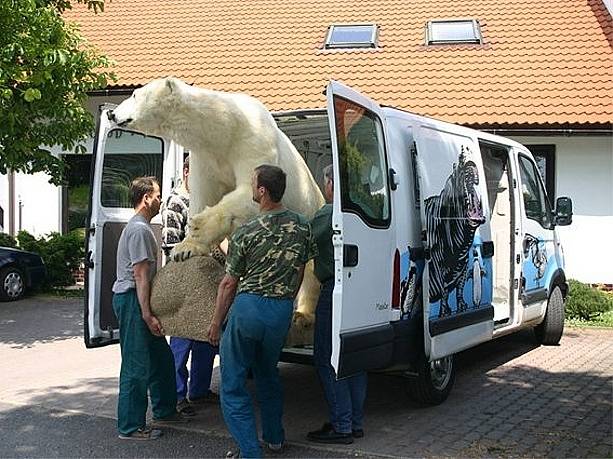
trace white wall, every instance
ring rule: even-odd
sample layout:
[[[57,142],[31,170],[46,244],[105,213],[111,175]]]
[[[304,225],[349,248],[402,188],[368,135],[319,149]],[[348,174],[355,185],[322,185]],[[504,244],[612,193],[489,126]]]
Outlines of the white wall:
[[[604,283],[613,284],[613,137],[588,137],[575,136],[571,137],[512,137],[524,145],[549,144],[556,144],[555,154],[556,180],[555,187],[557,196],[568,196],[572,198],[574,207],[573,223],[569,226],[557,228],[564,247],[567,277],[590,283]]]

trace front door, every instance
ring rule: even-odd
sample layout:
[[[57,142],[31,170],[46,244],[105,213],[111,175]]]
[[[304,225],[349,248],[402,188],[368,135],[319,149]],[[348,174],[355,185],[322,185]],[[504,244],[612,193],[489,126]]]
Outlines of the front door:
[[[480,150],[476,140],[462,130],[455,130],[447,125],[423,122],[417,129],[417,167],[419,178],[422,236],[426,257],[423,285],[424,301],[424,345],[426,354],[433,361],[492,338],[493,332],[492,281],[492,261],[494,246],[491,236],[487,191]]]
[[[92,181],[88,220],[88,233],[86,239],[86,272],[85,283],[86,287],[84,329],[85,343],[87,347],[97,347],[118,342],[119,337],[117,320],[112,309],[112,286],[116,277],[116,250],[120,235],[127,222],[134,214],[129,197],[129,185],[134,178],[142,176],[155,176],[161,184],[163,198],[170,191],[171,180],[162,180],[172,174],[175,165],[163,160],[169,156],[169,143],[161,138],[146,136],[140,133],[119,128],[107,119],[107,111],[113,107],[108,106],[101,111],[94,149]],[[159,215],[151,221],[154,230],[161,240],[161,219]]]
[[[335,257],[335,285],[333,297],[332,354],[331,362],[340,378],[360,371],[388,366],[392,362],[393,332],[390,323],[391,317],[392,277],[395,245],[395,236],[388,173],[388,147],[386,143],[384,113],[376,103],[342,84],[332,81],[327,88],[328,112],[332,143],[335,184],[333,211],[333,241]]]

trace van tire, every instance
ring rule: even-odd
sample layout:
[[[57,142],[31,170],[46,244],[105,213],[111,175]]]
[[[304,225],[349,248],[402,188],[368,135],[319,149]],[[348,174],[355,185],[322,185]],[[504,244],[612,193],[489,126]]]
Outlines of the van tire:
[[[407,392],[410,398],[419,404],[425,406],[439,405],[446,400],[452,388],[455,381],[456,370],[455,366],[455,356],[451,355],[443,358],[431,363],[423,352],[417,364],[417,374],[408,378],[407,383]]]
[[[563,333],[564,325],[564,300],[560,286],[555,286],[550,296],[547,305],[546,315],[542,323],[533,328],[534,330],[537,341],[541,344],[546,345],[558,345]]]

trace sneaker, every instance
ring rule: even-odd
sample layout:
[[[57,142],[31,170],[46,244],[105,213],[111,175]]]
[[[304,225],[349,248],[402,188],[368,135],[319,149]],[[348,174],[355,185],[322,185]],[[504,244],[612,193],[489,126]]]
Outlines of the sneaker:
[[[183,424],[189,422],[189,421],[185,416],[180,413],[175,411],[174,413],[166,417],[157,419],[153,418],[153,424],[158,425],[170,425]]]
[[[346,433],[336,432],[332,426],[328,422],[322,428],[316,431],[309,432],[307,435],[307,439],[311,441],[319,443],[334,444],[343,444],[347,445],[353,443],[353,436],[351,432]]]
[[[145,428],[141,428],[129,434],[119,434],[117,438],[124,440],[133,440],[142,441],[153,440],[157,439],[163,435],[162,431],[158,429]]]
[[[241,458],[240,451],[241,450],[231,450],[227,452],[225,457],[228,459]]]
[[[275,454],[279,454],[283,452],[285,448],[285,444],[284,442],[278,443],[274,443],[264,442],[266,449],[271,453]]]
[[[176,408],[177,412],[181,414],[182,416],[187,417],[192,417],[196,415],[196,411],[195,410],[189,403],[186,399],[185,399],[178,401]]]
[[[209,391],[206,395],[199,397],[191,398],[190,396],[188,399],[190,404],[196,405],[211,404],[219,404],[220,400],[219,395],[213,391]]]

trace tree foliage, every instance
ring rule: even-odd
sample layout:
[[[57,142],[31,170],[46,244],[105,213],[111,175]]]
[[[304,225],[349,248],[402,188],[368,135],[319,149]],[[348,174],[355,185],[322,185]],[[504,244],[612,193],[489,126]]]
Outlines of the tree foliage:
[[[84,147],[79,143],[93,132],[94,120],[85,105],[88,91],[105,87],[115,77],[109,71],[110,61],[91,46],[80,36],[77,25],[66,23],[61,14],[72,6],[70,0],[0,0],[0,173],[5,174],[10,169],[24,173],[46,172],[51,176],[51,183],[58,184],[62,182],[65,165],[61,159],[51,154],[50,148],[56,144],[64,151],[84,152]],[[104,0],[76,0],[97,12],[104,9]]]

